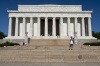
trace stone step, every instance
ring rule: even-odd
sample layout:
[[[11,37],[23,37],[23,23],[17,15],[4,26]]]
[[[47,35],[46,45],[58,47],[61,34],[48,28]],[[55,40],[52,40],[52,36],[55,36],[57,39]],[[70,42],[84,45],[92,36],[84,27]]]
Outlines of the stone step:
[[[83,61],[92,62],[90,61],[94,62],[96,61],[100,62],[100,50],[70,50],[72,51],[68,50],[59,50],[61,51],[57,50],[1,50],[0,53],[0,62],[69,62],[70,60],[70,62],[74,61],[85,62]]]
[[[37,46],[46,45],[50,46],[53,45],[53,46],[60,45],[68,45],[69,44],[69,40],[63,39],[30,39],[29,45],[33,45]]]
[[[32,46],[28,45],[30,46],[13,46],[1,47],[0,50],[19,50],[17,49],[22,50],[69,50],[69,45],[64,46],[62,45],[52,46],[54,45],[48,46],[49,45],[39,46],[34,46],[30,45]],[[73,50],[100,50],[100,46],[88,46],[78,45],[74,45]]]
[[[49,62],[47,61],[52,62],[62,62],[73,61],[77,60],[75,61],[95,61],[93,60],[98,61],[100,62],[100,57],[99,59],[95,56],[94,55],[92,59],[92,56],[87,56],[89,57],[85,56],[87,57],[83,56],[86,58],[80,58],[77,56],[73,56],[61,57],[57,56],[59,57],[21,57],[23,58],[19,57],[15,57],[11,58],[13,57],[7,58],[9,57],[3,58],[1,58],[0,61],[11,62],[15,61],[19,61],[26,62],[24,61],[29,62]]]
[[[80,51],[76,50],[60,50],[62,51],[56,50],[1,50],[0,53],[0,57],[2,55],[3,57],[3,55],[7,56],[12,54],[16,56],[19,55],[28,55],[28,56],[32,55],[39,56],[37,55],[41,56],[44,55],[42,56],[47,55],[70,55],[73,54],[71,55],[75,54],[73,55],[84,54],[100,54],[100,51],[98,50],[92,51],[94,50],[90,51],[92,50],[83,50],[85,51],[81,50]]]
[[[15,50],[19,49],[22,50],[69,50],[69,45],[63,46],[64,45],[51,46],[46,45],[42,46],[32,46],[28,45],[30,46],[16,46],[12,47],[14,46],[9,46],[0,48],[0,50],[12,50],[10,49]],[[78,50],[82,48],[82,46],[76,45],[74,45],[73,49],[76,50]],[[86,49],[84,48],[83,48],[84,50]]]

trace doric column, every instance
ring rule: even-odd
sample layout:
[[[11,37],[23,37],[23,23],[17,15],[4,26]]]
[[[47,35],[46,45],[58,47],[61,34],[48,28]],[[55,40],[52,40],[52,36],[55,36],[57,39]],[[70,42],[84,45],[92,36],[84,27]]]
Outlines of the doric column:
[[[82,17],[82,36],[85,36],[85,27],[84,22],[85,24],[84,20],[84,17]]]
[[[89,36],[92,36],[92,32],[91,23],[91,17],[88,17],[88,30]]]
[[[18,17],[16,17],[16,21],[15,32],[15,36],[18,36]]]
[[[37,36],[40,36],[40,17],[38,17],[37,20],[38,24],[37,22]]]
[[[8,32],[8,36],[12,36],[12,17],[9,17],[9,27]]]
[[[25,37],[26,33],[26,20],[24,16],[23,18],[23,37]]]
[[[63,17],[60,17],[60,36],[63,36]]]
[[[67,28],[68,32],[68,36],[70,37],[70,17],[68,17],[68,30]]]
[[[45,36],[48,36],[48,19],[49,18],[45,17]]]
[[[56,21],[55,23],[56,18],[54,16],[53,19],[53,36],[56,36]]]
[[[77,17],[75,17],[75,33],[77,33],[77,28],[78,30],[77,25]]]
[[[34,36],[33,35],[33,19],[34,18],[30,17],[30,37]]]

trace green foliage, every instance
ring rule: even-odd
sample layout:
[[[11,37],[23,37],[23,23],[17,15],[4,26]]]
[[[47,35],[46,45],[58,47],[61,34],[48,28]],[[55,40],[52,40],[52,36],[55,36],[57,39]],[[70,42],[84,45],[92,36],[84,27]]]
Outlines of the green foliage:
[[[94,37],[98,39],[100,39],[100,32],[96,32],[92,31],[93,38]]]
[[[10,42],[7,41],[7,42],[0,44],[0,47],[9,46],[20,45],[18,43],[14,43]]]
[[[2,39],[6,37],[6,35],[4,33],[0,31],[0,39]]]
[[[86,45],[95,46],[100,46],[100,42],[94,42],[92,43],[85,43],[82,45]]]

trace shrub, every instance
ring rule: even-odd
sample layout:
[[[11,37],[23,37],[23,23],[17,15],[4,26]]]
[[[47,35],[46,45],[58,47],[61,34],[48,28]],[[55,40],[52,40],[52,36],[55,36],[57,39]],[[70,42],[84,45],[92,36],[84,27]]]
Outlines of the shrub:
[[[14,43],[10,42],[7,41],[7,42],[0,44],[0,47],[9,46],[20,45],[18,43]]]
[[[86,45],[95,46],[100,46],[100,42],[94,42],[92,43],[85,43],[82,45]]]
[[[0,31],[0,39],[2,39],[6,37],[6,35],[4,33]]]

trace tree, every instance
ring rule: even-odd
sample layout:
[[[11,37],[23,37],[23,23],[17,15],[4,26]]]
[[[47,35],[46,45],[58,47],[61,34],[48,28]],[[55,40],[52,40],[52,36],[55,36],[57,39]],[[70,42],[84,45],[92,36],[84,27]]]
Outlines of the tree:
[[[0,39],[2,39],[6,37],[6,35],[4,33],[0,31]]]
[[[92,31],[92,36],[98,39],[100,39],[100,32],[96,32]]]

